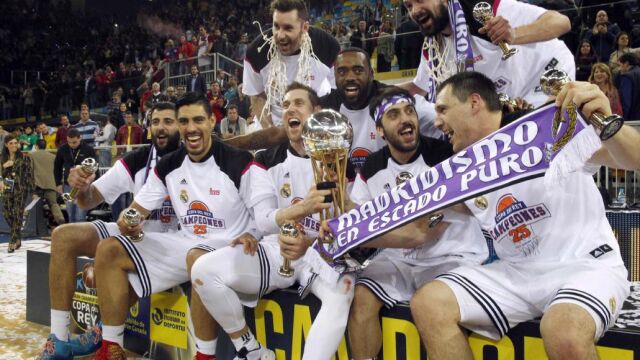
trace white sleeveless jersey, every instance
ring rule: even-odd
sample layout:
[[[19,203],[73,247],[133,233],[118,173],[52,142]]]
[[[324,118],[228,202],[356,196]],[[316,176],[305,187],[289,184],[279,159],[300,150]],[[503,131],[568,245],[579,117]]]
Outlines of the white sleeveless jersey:
[[[193,162],[188,156],[187,151],[183,148],[165,156],[161,159],[145,185],[135,197],[135,201],[146,209],[153,209],[163,202],[167,194],[172,201],[176,215],[180,223],[181,231],[188,237],[197,241],[218,240],[231,241],[245,232],[255,230],[255,225],[249,211],[255,204],[269,195],[266,191],[252,185],[252,172],[265,172],[254,162],[251,153],[234,148],[212,139],[213,143],[209,152],[200,162]]]
[[[494,83],[498,92],[505,93],[511,97],[521,97],[536,106],[542,105],[548,97],[543,94],[539,85],[540,78],[545,70],[553,68],[561,69],[568,73],[571,78],[575,80],[575,61],[573,55],[562,41],[557,39],[522,45],[509,45],[520,51],[505,61],[501,60],[502,52],[498,46],[491,43],[486,36],[478,34],[477,29],[482,26],[466,12],[471,12],[464,8],[465,16],[469,32],[469,36],[474,56],[474,69],[488,76]],[[547,10],[537,6],[514,0],[495,1],[497,8],[497,14],[507,19],[513,28],[529,24],[539,18]],[[423,90],[428,91],[429,78],[428,74],[426,52],[422,51],[420,64],[413,82]],[[449,44],[450,51],[447,57],[448,61],[454,61],[455,55],[452,36],[444,38]],[[471,0],[470,8],[477,1]]]
[[[149,146],[145,146],[128,153],[122,158],[115,162],[113,166],[92,184],[100,192],[106,203],[111,204],[123,193],[130,193],[137,194],[153,170],[159,158],[155,148]],[[163,232],[173,230],[177,230],[179,226],[169,197],[167,196],[160,206],[152,211],[150,216],[145,222],[145,227],[146,231]]]
[[[497,254],[502,259],[508,261],[539,261],[552,262],[584,258],[598,258],[602,256],[617,257],[622,265],[618,244],[606,216],[602,199],[590,173],[584,169],[573,173],[559,185],[549,190],[545,189],[544,178],[537,178],[504,188],[477,198],[466,201],[467,205],[478,219],[483,229],[493,238]]]
[[[309,76],[309,85],[321,96],[330,92],[331,88],[335,88],[333,65],[340,49],[338,42],[329,34],[320,29],[310,27],[309,32],[315,57],[311,59],[311,68]],[[267,56],[269,48],[260,34],[248,47],[246,57],[244,61],[243,80],[243,94],[250,96],[255,96],[266,92],[268,76],[272,62]],[[299,54],[282,57],[286,65],[287,75],[287,83],[291,84],[296,78],[298,71],[298,64]],[[282,99],[278,101],[273,100],[271,104],[272,122],[278,127],[282,122],[282,109],[279,104]],[[271,29],[266,34],[271,37]]]
[[[321,106],[331,108],[347,116],[353,129],[353,139],[351,148],[349,153],[349,157],[356,171],[360,171],[366,160],[369,155],[383,148],[386,144],[384,139],[377,132],[375,121],[370,115],[369,106],[357,110],[348,109],[342,102],[337,90],[332,90],[332,92],[321,99]],[[437,138],[442,137],[442,132],[435,127],[434,123],[436,115],[434,105],[426,101],[423,96],[415,96],[420,132],[422,135]],[[385,85],[374,80],[372,93],[374,94]]]
[[[449,143],[431,138],[421,137],[421,141],[415,156],[406,164],[399,164],[393,159],[387,146],[373,154],[368,158],[362,170],[356,179],[350,198],[356,203],[361,204],[401,184],[401,178],[414,177],[451,156],[453,152]],[[382,250],[390,257],[399,258],[408,263],[418,264],[434,259],[450,256],[460,256],[464,254],[487,254],[486,242],[477,221],[472,216],[466,215],[450,210],[444,210],[444,220],[451,223],[441,239],[426,244],[419,248],[401,249],[388,249]]]
[[[269,189],[270,192],[276,196],[278,209],[286,208],[303,200],[307,195],[310,189],[315,183],[311,161],[308,157],[301,157],[288,143],[284,143],[275,147],[259,152],[256,156],[256,162],[267,169],[268,176],[260,178],[267,181],[263,183],[254,183],[254,185]],[[319,217],[317,213],[306,217],[299,222],[304,226],[304,230],[307,236],[312,239],[317,237],[320,226]],[[354,173],[351,166],[348,166],[347,173],[347,179],[348,183],[353,183]],[[277,241],[277,237],[269,237],[266,239]],[[257,217],[263,214],[256,214]]]

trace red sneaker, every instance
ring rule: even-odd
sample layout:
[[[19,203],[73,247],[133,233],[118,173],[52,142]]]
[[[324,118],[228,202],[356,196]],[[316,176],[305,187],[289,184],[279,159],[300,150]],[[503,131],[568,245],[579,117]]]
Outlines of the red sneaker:
[[[119,344],[102,339],[102,344],[99,350],[95,353],[94,360],[128,360],[125,352]]]

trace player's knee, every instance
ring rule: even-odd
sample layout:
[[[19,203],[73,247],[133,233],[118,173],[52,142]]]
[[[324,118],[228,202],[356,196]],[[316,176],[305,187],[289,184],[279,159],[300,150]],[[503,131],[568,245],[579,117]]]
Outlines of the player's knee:
[[[58,226],[53,230],[51,237],[51,248],[52,256],[67,256],[71,257],[84,256],[94,256],[95,250],[98,240],[97,238],[92,238],[89,233],[82,228],[85,224],[71,223]]]
[[[76,243],[73,236],[73,224],[65,224],[55,227],[51,235],[51,250],[52,254],[60,255],[68,253],[72,251]]]
[[[442,282],[438,281],[433,281],[419,288],[412,298],[410,304],[412,314],[416,321],[423,321],[428,323],[441,325],[452,324],[456,324],[459,320],[459,309],[457,301],[454,294],[448,286]]]
[[[128,256],[124,248],[120,242],[114,238],[108,238],[101,241],[98,245],[96,251],[96,257],[95,261],[97,267],[100,264],[113,264],[115,260]]]
[[[383,305],[382,301],[372,292],[367,287],[360,285],[355,287],[353,300],[351,308],[349,322],[362,323],[372,318],[377,318],[379,312]]]
[[[203,255],[208,253],[208,251],[202,249],[194,248],[195,249],[190,249],[187,254],[186,261],[188,271],[191,271],[191,269],[196,260]]]
[[[544,342],[546,351],[551,359],[580,359],[589,358],[589,354],[594,351],[595,323],[587,311],[576,305],[570,304],[556,304],[551,307],[543,317],[540,325],[540,329]]]

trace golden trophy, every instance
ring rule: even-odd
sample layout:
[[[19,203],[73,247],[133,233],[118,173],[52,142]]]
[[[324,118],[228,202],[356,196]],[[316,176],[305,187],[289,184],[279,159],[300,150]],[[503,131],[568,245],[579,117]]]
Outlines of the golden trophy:
[[[493,11],[492,7],[489,3],[485,2],[479,2],[474,6],[473,11],[473,16],[475,20],[484,25],[488,21],[493,17]],[[518,50],[510,47],[506,41],[502,40],[497,43],[503,53],[502,58],[503,61],[516,54]]]
[[[283,235],[293,237],[297,237],[299,233],[295,225],[286,223],[280,227],[280,234]],[[290,260],[285,258],[283,263],[281,267],[279,268],[278,272],[280,276],[287,277],[292,277],[294,273],[294,269],[290,265]]]
[[[593,126],[602,141],[606,140],[615,135],[623,127],[624,120],[621,116],[614,114],[607,116],[597,112],[593,112],[590,117],[586,119],[589,124]],[[551,69],[544,72],[540,80],[540,85],[544,93],[549,96],[557,96],[564,85],[568,83],[570,79],[567,73],[561,70],[555,69]],[[558,112],[554,118],[553,129],[553,135],[556,136],[561,122],[565,122],[564,118]],[[572,132],[576,125],[570,123],[567,132]],[[570,113],[570,118],[572,118],[571,113],[575,111],[575,105],[566,110]]]
[[[320,212],[320,222],[339,216],[345,212],[346,204],[346,188],[347,180],[346,175],[349,151],[353,137],[353,130],[346,116],[334,110],[326,109],[313,114],[306,122],[303,127],[302,136],[306,152],[311,159],[315,182],[318,189],[331,189],[332,194],[326,197],[325,202],[331,202],[333,206]],[[330,235],[324,238],[324,243],[332,243],[333,239]]]
[[[134,208],[126,208],[123,213],[123,219],[125,223],[129,226],[135,226],[139,225],[142,221],[142,216],[138,210]],[[134,236],[128,236],[129,239],[134,242],[138,242],[142,240],[145,234],[141,231],[140,233]]]
[[[83,171],[89,175],[93,174],[97,171],[99,166],[96,160],[92,158],[87,158],[82,161],[80,166]],[[70,192],[62,194],[62,197],[65,202],[71,202],[77,197],[78,189],[73,187]]]

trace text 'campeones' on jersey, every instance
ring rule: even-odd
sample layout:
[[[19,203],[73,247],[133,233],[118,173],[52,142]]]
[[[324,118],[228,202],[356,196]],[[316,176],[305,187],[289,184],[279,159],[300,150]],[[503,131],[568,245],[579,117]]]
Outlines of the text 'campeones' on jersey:
[[[135,197],[135,202],[147,209],[156,207],[168,195],[171,200],[182,231],[190,238],[196,241],[209,240],[226,240],[231,241],[245,232],[254,230],[255,226],[249,210],[259,201],[269,195],[266,191],[262,191],[257,187],[252,186],[252,172],[265,170],[258,166],[249,152],[234,148],[212,138],[212,145],[207,154],[200,161],[195,162],[190,159],[186,149],[182,148],[162,158],[142,189]]]
[[[160,157],[156,148],[152,146],[144,146],[126,154],[116,162],[108,171],[92,184],[100,193],[106,203],[111,204],[122,194],[129,193],[137,194],[148,178]],[[178,229],[178,224],[172,204],[167,195],[159,207],[153,209],[150,216],[145,222],[145,229],[148,231],[163,232]]]
[[[328,93],[335,85],[333,65],[340,49],[339,44],[335,38],[323,30],[311,26],[308,31],[315,57],[310,58],[310,72],[305,79],[314,90],[321,96]],[[260,34],[248,47],[244,62],[243,77],[243,94],[250,96],[254,96],[266,93],[269,72],[273,60],[268,58],[269,46]],[[293,55],[281,57],[286,65],[286,72],[287,84],[291,84],[295,80],[298,73],[298,62],[300,55],[300,50]],[[282,112],[281,103],[282,99],[273,99],[271,104],[272,120],[276,126],[281,124]],[[271,38],[272,30],[267,30],[264,35]]]
[[[356,179],[350,198],[357,204],[361,204],[400,185],[405,181],[421,174],[437,164],[453,155],[451,144],[442,140],[421,136],[417,150],[413,157],[405,164],[401,164],[394,160],[388,146],[369,156],[362,170]],[[449,256],[459,256],[463,254],[487,254],[487,247],[477,220],[472,216],[445,209],[443,221],[450,222],[450,226],[438,241],[432,241],[419,248],[403,249],[384,249],[388,257],[399,258],[406,262],[418,264],[428,260],[432,260]]]
[[[278,206],[268,213],[255,214],[257,223],[263,223],[259,217],[264,217],[265,229],[260,229],[270,233],[275,233],[279,230],[275,220],[275,212],[279,209],[283,209],[303,201],[306,197],[311,187],[315,185],[315,181],[312,164],[309,157],[299,155],[289,143],[284,143],[256,154],[256,161],[267,169],[268,176],[263,178],[266,183],[253,185],[269,188],[275,198],[274,206]],[[317,237],[320,226],[319,217],[317,213],[306,217],[298,222],[303,226],[307,237],[312,238]],[[347,182],[352,183],[355,175],[352,165],[347,165]]]

